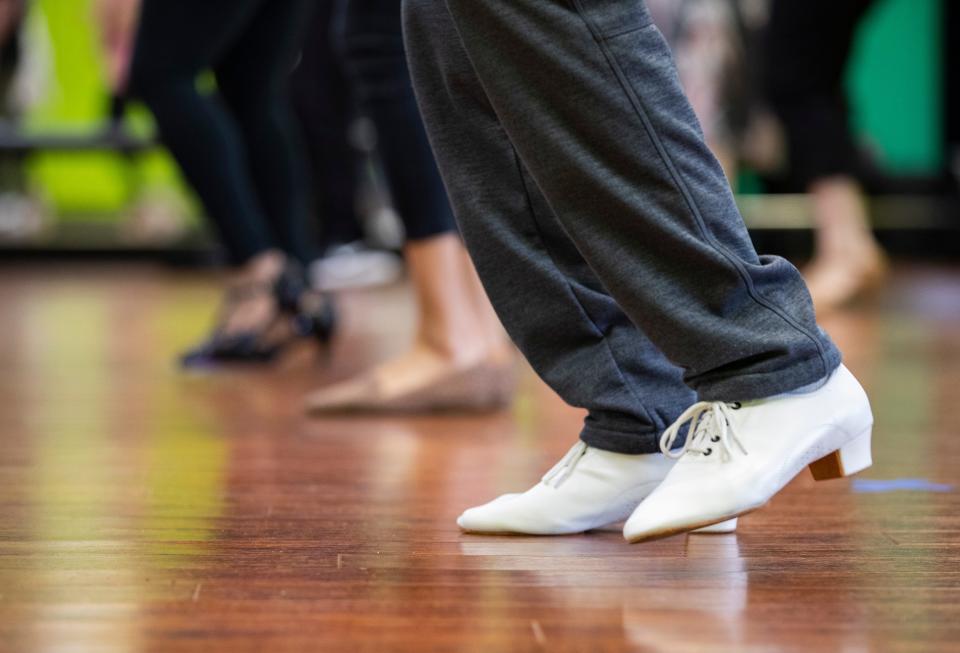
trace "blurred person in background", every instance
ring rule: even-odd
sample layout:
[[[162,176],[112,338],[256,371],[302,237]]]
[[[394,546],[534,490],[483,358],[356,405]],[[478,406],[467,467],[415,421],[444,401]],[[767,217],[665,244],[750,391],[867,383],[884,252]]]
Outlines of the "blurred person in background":
[[[785,129],[792,176],[812,197],[816,242],[814,259],[804,272],[817,309],[825,311],[841,306],[881,284],[887,273],[886,257],[870,230],[868,210],[857,176],[860,165],[858,147],[850,126],[848,104],[844,88],[844,77],[857,27],[873,4],[873,0],[840,0],[831,3],[809,2],[801,0],[773,0],[766,37],[764,82],[769,100]]]
[[[184,236],[190,228],[186,198],[176,189],[164,185],[151,184],[144,187],[140,175],[140,155],[144,150],[129,145],[141,143],[126,128],[125,118],[127,110],[127,87],[138,21],[141,0],[94,0],[92,9],[104,65],[105,81],[109,95],[107,123],[103,137],[122,156],[134,196],[126,212],[121,234],[130,242],[150,244],[171,243]]]
[[[327,300],[309,291],[304,267],[314,258],[314,242],[308,226],[307,179],[286,85],[296,60],[312,2],[308,0],[214,0],[198,3],[181,0],[144,0],[129,79],[130,94],[144,100],[153,113],[162,138],[200,198],[227,249],[233,267],[217,327],[207,340],[183,356],[183,364],[194,365],[222,361],[267,361],[298,338],[329,340],[333,315]],[[197,77],[208,69],[216,75],[217,92],[208,94],[197,89]]]
[[[671,47],[682,85],[700,122],[708,145],[721,164],[728,178],[734,183],[737,173],[738,144],[744,127],[746,108],[744,102],[747,73],[745,69],[743,36],[737,0],[647,0],[647,5],[656,24]]]
[[[0,90],[3,94],[3,113],[9,111],[6,100],[7,92],[15,76],[20,52],[19,34],[25,15],[25,0],[0,0]]]
[[[26,8],[23,0],[0,0],[0,129],[4,133],[14,133],[21,113],[16,91],[17,79],[22,60],[21,51],[21,34],[24,22]],[[0,152],[0,236],[14,236],[30,233],[29,224],[17,210],[10,210],[24,184],[22,169],[22,160],[17,156],[9,156],[4,152]]]
[[[334,18],[338,13],[332,0],[315,3],[299,61],[291,79],[292,103],[300,125],[308,158],[320,257],[310,265],[311,281],[315,287],[328,290],[383,284],[398,280],[402,275],[402,263],[396,253],[367,246],[364,219],[358,206],[358,196],[362,189],[361,169],[365,163],[351,137],[357,118],[356,106],[342,56],[332,37]]]
[[[21,125],[22,118],[49,94],[53,87],[54,72],[52,47],[49,34],[42,18],[30,13],[26,0],[0,0],[0,239],[15,241],[29,240],[41,234],[50,225],[50,216],[43,197],[29,183],[24,169],[25,155],[24,143],[30,139],[24,137]]]
[[[34,29],[31,35],[27,22],[29,8],[25,0],[0,0],[0,119],[5,127],[9,127],[8,123],[16,123],[26,110],[44,95],[49,82],[51,53],[47,35],[44,30]],[[44,39],[36,39],[38,32],[44,32]]]
[[[505,405],[512,393],[512,351],[481,286],[461,240],[421,122],[407,68],[402,36],[400,3],[396,0],[339,0],[336,32],[350,81],[361,110],[376,126],[378,151],[393,203],[403,221],[406,234],[404,254],[418,303],[418,328],[413,344],[404,354],[354,378],[316,391],[307,399],[307,409],[313,413],[348,411],[418,411],[497,408]]]
[[[403,275],[403,261],[396,251],[400,238],[382,239],[376,228],[386,223],[392,235],[400,230],[396,214],[385,207],[385,193],[379,193],[380,185],[373,183],[379,170],[373,166],[373,138],[363,138],[373,130],[362,128],[370,124],[360,118],[341,52],[333,37],[334,19],[340,14],[336,1],[315,2],[312,20],[305,39],[300,59],[291,79],[292,101],[302,129],[310,166],[320,257],[311,264],[309,271],[312,285],[319,290],[330,291],[377,286],[399,281]],[[371,210],[368,198],[373,197],[383,208],[382,212]],[[385,214],[386,221],[378,219]]]
[[[93,7],[95,21],[97,25],[101,48],[106,62],[106,74],[108,86],[111,92],[119,96],[125,92],[130,68],[141,0],[95,0]]]

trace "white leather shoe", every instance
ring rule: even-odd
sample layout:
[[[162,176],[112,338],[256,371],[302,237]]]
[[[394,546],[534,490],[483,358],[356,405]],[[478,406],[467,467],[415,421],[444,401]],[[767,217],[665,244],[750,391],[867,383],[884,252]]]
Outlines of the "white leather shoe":
[[[675,461],[661,454],[633,455],[619,454],[593,448],[579,441],[538,484],[524,493],[505,494],[486,504],[466,510],[456,521],[464,531],[475,533],[510,533],[544,535],[574,534],[608,525],[625,520],[641,501],[660,483]],[[713,526],[711,532],[727,533],[735,531],[737,520]]]
[[[621,454],[600,450],[579,442],[543,477],[540,483],[524,493],[504,495],[486,504],[466,510],[456,521],[464,531],[478,533],[510,533],[552,535],[579,533],[624,520],[633,510],[662,480],[675,462],[662,454],[633,455]]]
[[[871,432],[873,419],[866,393],[850,372],[842,364],[819,389],[801,394],[789,394],[742,403],[701,402],[692,406],[662,435],[661,448],[666,454],[679,459],[661,484],[635,510],[623,528],[627,541],[636,542],[697,529],[728,520],[761,507],[806,466],[810,466],[815,479],[824,480],[851,475],[871,466]],[[670,451],[684,424],[689,424],[689,436],[679,452]]]
[[[730,534],[736,532],[738,525],[738,518],[735,517],[731,519],[699,528],[693,531],[693,533],[704,534]]]

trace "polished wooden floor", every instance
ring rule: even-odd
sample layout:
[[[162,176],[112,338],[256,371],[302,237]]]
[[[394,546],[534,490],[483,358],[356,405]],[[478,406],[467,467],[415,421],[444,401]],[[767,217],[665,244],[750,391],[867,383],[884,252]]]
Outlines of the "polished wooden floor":
[[[273,371],[184,375],[170,362],[206,325],[215,295],[211,278],[149,266],[5,264],[0,272],[0,652],[146,651],[552,651],[775,652],[960,651],[960,267],[902,267],[880,300],[824,322],[870,391],[876,411],[875,466],[859,479],[815,484],[806,473],[762,511],[746,517],[737,536],[681,536],[630,547],[615,530],[560,538],[467,536],[453,522],[461,509],[504,491],[523,489],[572,444],[581,414],[562,404],[528,372],[512,410],[481,417],[304,419],[298,411],[302,392],[388,355],[409,334],[411,319],[405,287],[345,295],[345,331],[330,364],[321,367],[307,351],[296,352]]]

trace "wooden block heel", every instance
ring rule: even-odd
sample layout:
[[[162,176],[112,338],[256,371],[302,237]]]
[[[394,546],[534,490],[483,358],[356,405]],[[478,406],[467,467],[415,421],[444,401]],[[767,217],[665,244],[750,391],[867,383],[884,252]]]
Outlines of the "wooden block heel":
[[[835,479],[853,475],[871,466],[872,462],[871,449],[871,437],[872,430],[870,426],[863,432],[839,449],[808,465],[815,480],[820,481]]]

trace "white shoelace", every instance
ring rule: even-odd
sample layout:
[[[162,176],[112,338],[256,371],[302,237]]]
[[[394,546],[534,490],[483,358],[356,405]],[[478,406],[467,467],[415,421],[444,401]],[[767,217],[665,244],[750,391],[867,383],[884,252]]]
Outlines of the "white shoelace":
[[[677,459],[688,453],[695,453],[709,456],[719,449],[724,460],[730,459],[734,453],[732,445],[745,455],[748,453],[738,438],[732,424],[731,411],[739,409],[739,404],[730,404],[722,402],[698,402],[687,409],[662,435],[660,445],[662,453],[669,457]],[[683,424],[689,424],[686,441],[678,451],[673,451],[673,447],[680,434]]]
[[[587,451],[588,447],[584,442],[578,441],[557,464],[546,473],[541,479],[544,484],[556,488],[560,486],[565,480],[571,476],[577,464]]]

